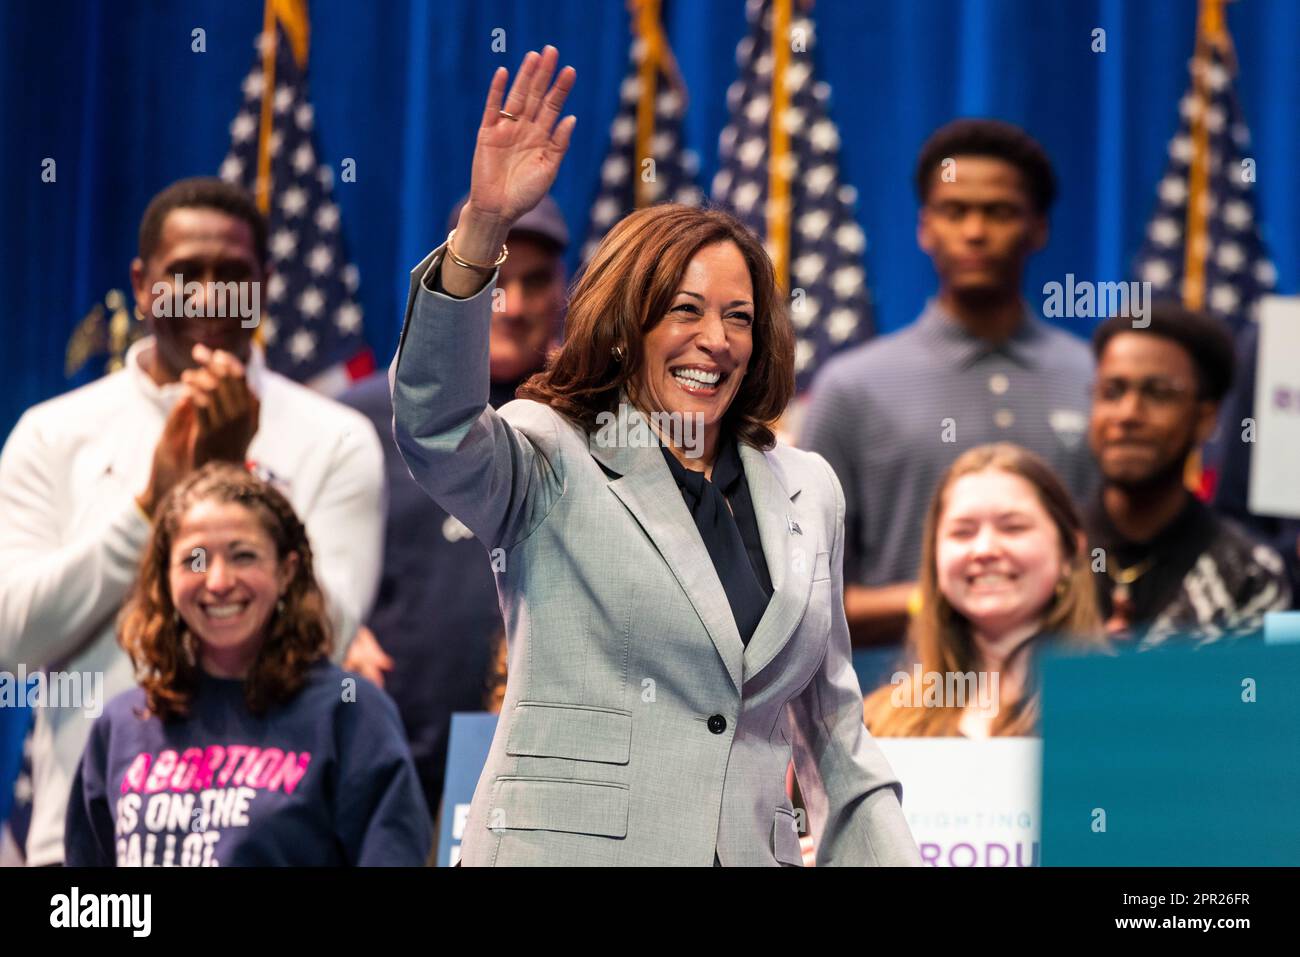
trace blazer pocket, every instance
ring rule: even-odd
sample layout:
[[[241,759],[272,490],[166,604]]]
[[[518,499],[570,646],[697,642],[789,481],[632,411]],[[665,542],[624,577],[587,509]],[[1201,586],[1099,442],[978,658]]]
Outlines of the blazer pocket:
[[[803,859],[798,830],[797,819],[793,812],[787,809],[779,807],[776,809],[773,832],[773,853],[779,863],[797,866],[803,866]]]
[[[825,551],[821,551],[816,554],[812,581],[829,580],[831,576],[830,565],[830,553]]]
[[[511,716],[511,725],[505,752],[512,756],[551,757],[623,765],[629,762],[632,720],[630,711],[576,705],[530,701],[524,701],[517,704]]]
[[[547,778],[506,776],[496,779],[487,820],[488,829],[543,830],[621,838],[627,835],[629,790],[626,786],[610,783]]]

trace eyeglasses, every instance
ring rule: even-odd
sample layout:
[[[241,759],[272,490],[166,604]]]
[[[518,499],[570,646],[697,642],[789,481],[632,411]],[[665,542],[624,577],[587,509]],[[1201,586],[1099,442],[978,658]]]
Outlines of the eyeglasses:
[[[1096,380],[1091,387],[1091,394],[1094,401],[1099,404],[1119,404],[1130,391],[1136,391],[1140,398],[1154,406],[1169,406],[1194,393],[1193,389],[1184,383],[1158,377],[1154,377],[1133,381],[1117,377]]]

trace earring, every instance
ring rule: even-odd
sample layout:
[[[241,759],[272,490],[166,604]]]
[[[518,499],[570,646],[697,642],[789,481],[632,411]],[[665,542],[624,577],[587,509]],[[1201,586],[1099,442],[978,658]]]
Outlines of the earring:
[[[621,362],[624,357],[624,351],[622,345],[617,345],[611,348],[611,352],[617,361]]]
[[[1055,588],[1055,597],[1058,601],[1064,598],[1069,586],[1068,578],[1062,577],[1057,581]]]
[[[277,614],[283,614],[285,609],[285,604],[282,598],[276,602],[275,610]]]

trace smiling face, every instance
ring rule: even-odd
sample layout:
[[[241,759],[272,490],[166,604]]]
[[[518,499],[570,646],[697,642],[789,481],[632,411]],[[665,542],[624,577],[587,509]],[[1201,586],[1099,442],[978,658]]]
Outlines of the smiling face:
[[[157,375],[164,380],[178,378],[181,371],[195,366],[192,353],[195,343],[229,352],[247,362],[254,330],[216,299],[220,290],[212,284],[261,282],[264,274],[257,258],[252,227],[241,218],[217,209],[179,207],[168,212],[162,224],[158,244],[146,261],[136,257],[131,266],[131,276],[136,306],[145,319],[146,327],[156,340]],[[177,275],[181,276],[181,294],[186,283],[200,283],[204,299],[196,304],[201,315],[181,316],[155,314],[155,301],[162,297],[173,301]]]
[[[921,209],[917,232],[919,246],[930,256],[945,290],[960,296],[1004,295],[1017,293],[1027,258],[1046,243],[1047,219],[1035,211],[1024,177],[1017,167],[1002,159],[975,155],[954,157],[953,175],[946,182],[943,168],[935,169],[927,200]]]
[[[1034,622],[1043,616],[1066,567],[1060,534],[1031,483],[1018,475],[992,468],[963,475],[949,484],[936,530],[936,569],[939,588],[950,604],[980,633],[995,637]]]
[[[1107,484],[1131,489],[1152,488],[1180,484],[1188,455],[1213,432],[1218,404],[1196,398],[1197,370],[1189,353],[1174,341],[1157,335],[1122,331],[1111,338],[1099,358],[1089,425],[1089,443]]]
[[[174,607],[200,642],[200,662],[206,672],[222,677],[242,677],[256,658],[276,604],[293,575],[299,558],[293,552],[280,562],[274,542],[254,512],[240,504],[205,500],[195,503],[182,517],[171,546],[168,579]]]
[[[740,250],[733,242],[723,242],[701,248],[688,263],[666,315],[645,335],[643,365],[633,385],[633,398],[647,410],[702,417],[706,432],[705,447],[710,451],[715,447],[717,427],[739,390],[753,351],[754,295],[751,274]]]

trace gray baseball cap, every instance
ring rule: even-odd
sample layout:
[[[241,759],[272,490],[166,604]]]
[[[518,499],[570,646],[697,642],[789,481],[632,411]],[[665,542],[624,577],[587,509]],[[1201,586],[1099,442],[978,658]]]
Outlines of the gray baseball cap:
[[[548,193],[542,199],[538,205],[518,219],[510,230],[510,235],[523,234],[534,235],[559,247],[559,251],[563,252],[569,244],[569,232],[558,205]],[[448,222],[448,229],[456,227],[462,209],[469,197],[467,193],[453,207]]]

